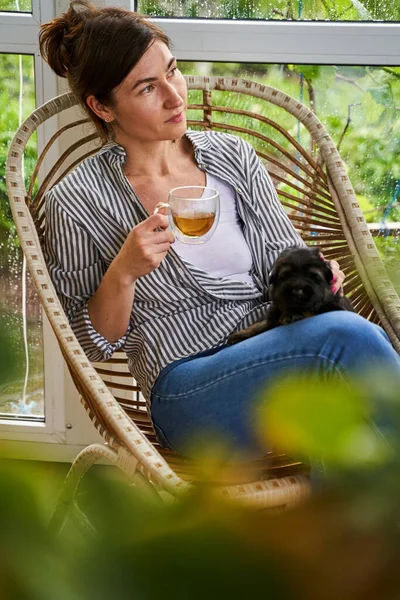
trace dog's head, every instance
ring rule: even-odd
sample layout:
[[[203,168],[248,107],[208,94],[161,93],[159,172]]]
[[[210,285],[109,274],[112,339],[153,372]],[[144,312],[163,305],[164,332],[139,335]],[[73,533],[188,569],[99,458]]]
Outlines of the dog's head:
[[[332,298],[331,284],[333,276],[332,272],[327,263],[321,257],[318,248],[296,248],[288,248],[279,256],[274,265],[270,278],[269,297],[275,306],[284,313],[292,315],[301,315],[312,314],[320,309],[320,307]]]

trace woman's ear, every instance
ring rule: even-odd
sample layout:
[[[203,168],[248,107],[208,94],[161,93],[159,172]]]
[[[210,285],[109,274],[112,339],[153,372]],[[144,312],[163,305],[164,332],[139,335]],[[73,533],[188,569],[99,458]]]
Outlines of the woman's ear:
[[[115,117],[113,111],[110,107],[103,105],[93,94],[88,96],[85,100],[86,104],[91,111],[98,117],[108,123],[111,123]]]

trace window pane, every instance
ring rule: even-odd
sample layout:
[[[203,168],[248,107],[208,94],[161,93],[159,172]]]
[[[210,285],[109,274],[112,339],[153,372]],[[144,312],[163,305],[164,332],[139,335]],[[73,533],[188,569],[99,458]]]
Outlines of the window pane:
[[[7,12],[32,12],[32,0],[0,0],[0,12],[4,11]]]
[[[219,2],[212,0],[138,0],[138,11],[153,16],[166,17],[216,18],[231,19],[267,19],[290,20],[356,21],[400,21],[400,2],[392,0],[236,0],[223,0]]]
[[[23,278],[23,263],[22,252],[17,238],[7,197],[4,173],[8,145],[20,122],[34,109],[35,103],[33,55],[0,54],[0,113],[2,117],[2,125],[0,133],[0,349],[0,417],[4,418],[4,413],[13,418],[23,417],[30,418],[34,415],[44,418],[43,379],[42,326],[40,305],[29,276]],[[27,178],[32,171],[36,156],[36,140],[29,143],[25,165],[25,175]]]
[[[400,186],[400,67],[279,65],[180,62],[180,68],[185,74],[235,76],[254,80],[279,89],[298,99],[312,108],[325,126],[336,144],[345,163],[360,205],[369,223],[377,223],[376,234],[379,229],[379,223],[384,222],[381,235],[375,239],[395,285],[400,294]],[[274,119],[284,110],[270,104],[266,110],[257,99],[243,96],[235,102],[235,108],[252,111]],[[299,130],[296,119],[285,113],[284,124],[289,133],[305,147],[309,149],[309,140],[305,129]],[[200,92],[190,92],[188,99],[195,103],[203,103]],[[234,125],[246,126],[245,116],[232,115]],[[223,93],[214,92],[214,101],[223,105],[225,97]],[[275,132],[269,127],[265,134],[283,145],[282,137],[274,139]]]

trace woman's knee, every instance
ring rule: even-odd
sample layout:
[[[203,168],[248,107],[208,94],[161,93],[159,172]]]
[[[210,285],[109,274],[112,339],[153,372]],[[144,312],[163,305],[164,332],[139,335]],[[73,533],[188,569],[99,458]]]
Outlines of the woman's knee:
[[[385,364],[395,367],[397,371],[400,371],[400,358],[393,348],[387,335],[382,328],[355,313],[344,311],[329,313],[325,322],[325,329],[324,334],[325,340],[325,347],[329,347],[332,353],[337,357],[342,357],[350,363],[367,366],[376,363]]]
[[[326,314],[326,333],[333,337],[340,339],[344,339],[360,341],[368,339],[371,340],[375,339],[381,342],[388,343],[389,339],[382,328],[357,314],[349,311],[334,311]]]

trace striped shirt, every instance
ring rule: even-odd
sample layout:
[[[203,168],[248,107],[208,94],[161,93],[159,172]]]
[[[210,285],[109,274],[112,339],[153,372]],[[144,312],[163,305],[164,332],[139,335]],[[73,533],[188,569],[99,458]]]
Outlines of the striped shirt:
[[[222,133],[190,131],[186,134],[194,147],[195,159],[199,168],[226,181],[236,189],[238,214],[243,224],[243,233],[252,255],[252,284],[243,281],[215,277],[181,259],[172,247],[158,268],[137,280],[129,326],[124,336],[112,344],[94,329],[88,313],[88,301],[98,288],[106,270],[119,251],[131,229],[149,216],[124,174],[125,150],[115,142],[107,144],[95,155],[85,161],[46,194],[46,223],[44,251],[52,280],[73,329],[88,358],[93,361],[106,361],[116,350],[126,351],[130,371],[141,386],[144,397],[148,400],[153,386],[161,370],[173,361],[224,344],[232,332],[246,327],[259,319],[265,310],[268,275],[276,258],[285,247],[303,244],[282,207],[268,173],[252,147],[241,138]]]

